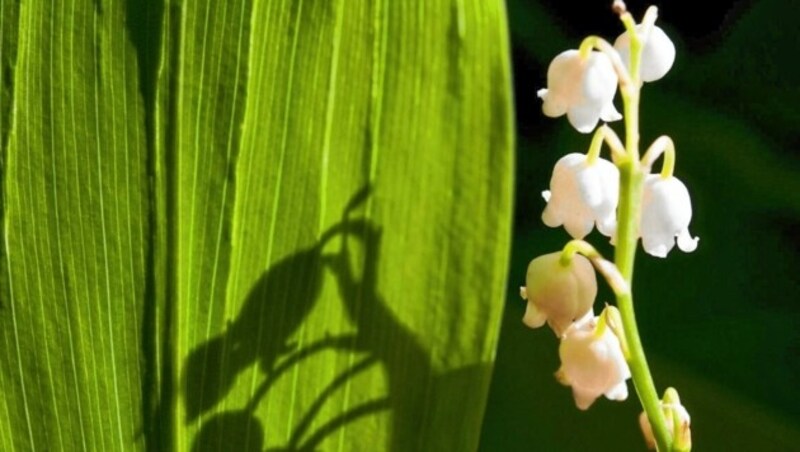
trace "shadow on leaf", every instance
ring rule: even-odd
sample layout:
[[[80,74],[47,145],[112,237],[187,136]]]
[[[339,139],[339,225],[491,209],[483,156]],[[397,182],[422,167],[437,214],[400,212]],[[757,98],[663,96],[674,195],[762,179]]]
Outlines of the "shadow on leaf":
[[[188,422],[195,421],[220,403],[232,389],[241,373],[256,363],[266,376],[253,392],[247,405],[240,411],[217,413],[202,422],[192,450],[205,450],[200,442],[242,450],[260,450],[266,440],[264,430],[255,417],[255,411],[279,378],[318,353],[327,350],[366,354],[324,386],[304,410],[295,422],[286,445],[268,450],[295,451],[314,451],[333,434],[356,420],[382,412],[390,412],[389,434],[386,447],[375,445],[380,449],[395,451],[417,450],[420,445],[434,443],[442,437],[430,423],[431,418],[446,418],[441,412],[455,412],[430,398],[438,394],[447,394],[450,399],[460,399],[467,408],[476,401],[470,394],[455,395],[449,388],[470,389],[477,379],[488,382],[488,365],[438,375],[431,366],[431,358],[412,332],[395,317],[378,288],[378,272],[383,229],[366,218],[351,218],[351,213],[368,198],[371,189],[367,187],[355,194],[345,209],[341,221],[326,231],[317,243],[276,263],[259,279],[250,292],[240,313],[224,332],[194,349],[186,362],[186,384],[183,392]],[[355,333],[329,335],[300,347],[291,340],[318,301],[326,271],[333,276],[347,317],[356,328]],[[379,365],[386,379],[386,394],[350,407],[330,418],[322,419],[320,414],[327,401],[360,374]],[[340,248],[333,252],[324,250],[333,238],[340,238]]]

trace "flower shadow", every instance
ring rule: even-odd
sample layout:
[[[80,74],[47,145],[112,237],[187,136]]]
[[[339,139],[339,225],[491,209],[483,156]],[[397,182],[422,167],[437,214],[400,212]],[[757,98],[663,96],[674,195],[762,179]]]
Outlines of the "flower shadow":
[[[378,277],[383,229],[367,218],[351,218],[351,214],[370,195],[370,188],[366,187],[355,194],[344,210],[341,221],[326,231],[318,242],[274,264],[253,286],[239,314],[222,333],[194,349],[185,363],[185,375],[198,375],[193,379],[184,378],[183,398],[188,422],[200,422],[200,429],[193,442],[192,450],[262,450],[266,441],[276,451],[310,451],[324,449],[324,442],[355,421],[378,414],[384,415],[388,423],[385,444],[376,445],[377,449],[393,451],[419,450],[420,445],[430,446],[438,441],[451,445],[453,440],[437,433],[437,424],[444,417],[443,412],[452,413],[477,402],[473,393],[476,379],[488,385],[489,365],[478,365],[440,374],[432,367],[432,357],[411,330],[398,320],[379,290]],[[310,402],[295,407],[301,414],[292,422],[290,434],[279,441],[270,437],[272,426],[260,424],[256,412],[280,378],[292,371],[306,372],[303,362],[325,351],[342,352],[354,357],[349,367],[322,386]],[[346,317],[355,328],[355,332],[325,336],[300,347],[291,340],[319,302],[325,274],[333,276]],[[330,399],[359,376],[378,367],[384,376],[385,387],[380,394],[341,410],[332,416],[322,414]],[[266,377],[255,387],[245,408],[225,412],[215,409],[236,386],[237,378],[256,363]],[[455,399],[461,402],[445,407],[438,401]],[[338,247],[328,246],[335,237],[339,239]],[[471,436],[466,434],[464,441],[469,443]]]

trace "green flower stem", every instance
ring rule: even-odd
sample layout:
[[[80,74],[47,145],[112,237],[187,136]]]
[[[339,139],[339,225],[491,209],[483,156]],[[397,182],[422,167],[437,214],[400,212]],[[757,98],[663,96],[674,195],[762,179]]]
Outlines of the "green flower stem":
[[[619,164],[620,174],[620,196],[618,208],[618,226],[615,253],[615,263],[628,286],[632,289],[634,263],[638,242],[638,225],[641,213],[643,186],[645,173],[639,160],[639,128],[640,64],[642,44],[635,30],[635,25],[628,15],[622,15],[623,23],[630,34],[630,83],[621,83],[621,92],[623,100],[626,136],[625,142],[627,159]],[[638,397],[650,422],[659,452],[672,452],[672,442],[660,404],[638,331],[635,315],[632,291],[627,293],[617,294],[617,303],[622,319],[625,338],[629,350],[628,362]],[[651,8],[646,16],[646,22],[652,23],[655,19],[655,10]]]
[[[667,428],[666,423],[646,359],[639,335],[634,312],[632,295],[628,295],[616,298],[623,324],[623,328],[628,349],[628,363],[638,396],[651,425],[659,451],[671,451],[672,439]]]
[[[617,305],[621,315],[625,337],[628,347],[628,362],[637,394],[651,424],[659,451],[666,452],[671,451],[671,439],[652,378],[638,331],[631,291],[617,296]],[[640,214],[644,174],[637,160],[631,159],[619,169],[621,173],[618,234],[615,252],[615,263],[627,284],[632,287],[633,268],[638,239],[637,234],[637,220]]]

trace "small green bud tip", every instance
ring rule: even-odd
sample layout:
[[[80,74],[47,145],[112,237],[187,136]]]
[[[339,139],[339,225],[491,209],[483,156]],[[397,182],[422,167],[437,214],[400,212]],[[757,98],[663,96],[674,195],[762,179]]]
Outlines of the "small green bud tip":
[[[677,390],[671,387],[670,387],[665,390],[664,395],[662,399],[663,403],[668,404],[680,404],[680,399]]]
[[[677,452],[687,452],[691,450],[691,439],[690,416],[687,410],[681,405],[680,398],[676,389],[669,387],[665,391],[662,401],[667,422],[672,425],[673,439],[673,449]]]

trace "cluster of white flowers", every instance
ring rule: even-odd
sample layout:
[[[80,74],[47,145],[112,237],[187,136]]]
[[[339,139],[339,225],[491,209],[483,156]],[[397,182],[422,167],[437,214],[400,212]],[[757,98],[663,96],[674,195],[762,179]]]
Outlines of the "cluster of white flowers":
[[[612,64],[612,59],[619,59],[627,68],[630,63],[630,38],[627,31],[617,38],[610,57],[604,52],[592,51],[584,59],[578,50],[568,50],[555,57],[548,70],[548,88],[540,90],[538,94],[544,101],[542,108],[545,115],[555,117],[567,114],[569,121],[579,132],[588,133],[595,129],[599,120],[612,121],[622,118],[613,105],[619,79]],[[590,233],[595,224],[600,232],[613,240],[616,229],[616,211],[619,195],[619,172],[614,164],[602,158],[588,159],[586,155],[574,153],[565,156],[556,163],[550,184],[550,189],[541,193],[547,202],[542,218],[545,224],[551,227],[563,226],[573,238],[583,238]],[[672,175],[665,177],[649,175],[644,188],[644,203],[639,230],[646,253],[663,258],[674,247],[676,238],[680,249],[686,252],[694,251],[698,240],[690,235],[688,228],[692,215],[691,201],[685,185]],[[672,66],[675,58],[675,47],[663,30],[653,24],[648,37],[639,35],[644,44],[641,59],[641,81],[651,82],[662,78]],[[640,24],[636,32],[643,31]]]
[[[548,88],[539,90],[537,94],[543,101],[543,113],[547,116],[555,118],[567,114],[569,122],[581,133],[588,133],[594,130],[600,119],[607,122],[619,120],[622,116],[613,105],[619,79],[613,64],[614,60],[620,61],[628,68],[630,64],[630,36],[627,31],[616,38],[612,54],[592,50],[587,56],[582,56],[579,50],[571,49],[556,56],[549,66],[547,76]],[[641,59],[641,80],[647,82],[657,81],[667,73],[674,63],[676,51],[673,43],[661,28],[653,25],[648,36],[642,36],[644,30],[641,25],[637,27],[637,33],[644,43]]]
[[[529,263],[525,286],[519,292],[528,305],[522,322],[533,329],[548,324],[560,340],[559,354],[561,365],[555,376],[562,383],[571,387],[577,407],[586,410],[602,395],[611,400],[625,400],[628,395],[626,380],[632,376],[626,358],[630,357],[619,311],[608,305],[599,317],[594,316],[593,306],[597,292],[595,267],[605,276],[617,297],[630,297],[629,284],[614,264],[604,260],[595,249],[582,240],[595,228],[615,244],[624,224],[626,245],[639,238],[646,253],[665,258],[675,245],[684,252],[695,251],[698,240],[689,233],[692,210],[688,189],[673,174],[675,155],[674,145],[668,137],[658,138],[639,162],[638,131],[626,149],[609,126],[596,127],[600,121],[609,122],[623,119],[613,103],[619,86],[626,103],[636,96],[635,107],[638,116],[638,93],[643,83],[655,81],[665,76],[675,62],[675,46],[663,30],[655,25],[656,8],[650,8],[641,24],[635,24],[622,5],[621,16],[627,30],[611,44],[597,37],[586,38],[580,49],[567,50],[554,58],[547,72],[547,88],[538,91],[544,114],[551,117],[566,115],[570,124],[580,133],[597,132],[588,153],[570,153],[557,160],[548,189],[541,193],[547,203],[541,218],[548,227],[563,227],[575,240],[562,251],[537,257]],[[675,427],[671,432],[683,429],[688,433],[689,414],[669,392],[663,403],[664,412]],[[635,210],[618,219],[621,194],[639,203]],[[603,142],[612,149],[613,162],[599,157]],[[652,165],[663,154],[664,163],[660,174],[650,174]],[[641,426],[649,442],[653,440],[652,429],[645,416]],[[631,182],[634,173],[638,182],[622,186],[621,177],[626,175]],[[638,129],[638,120],[630,122]],[[658,411],[651,402],[651,411]]]

